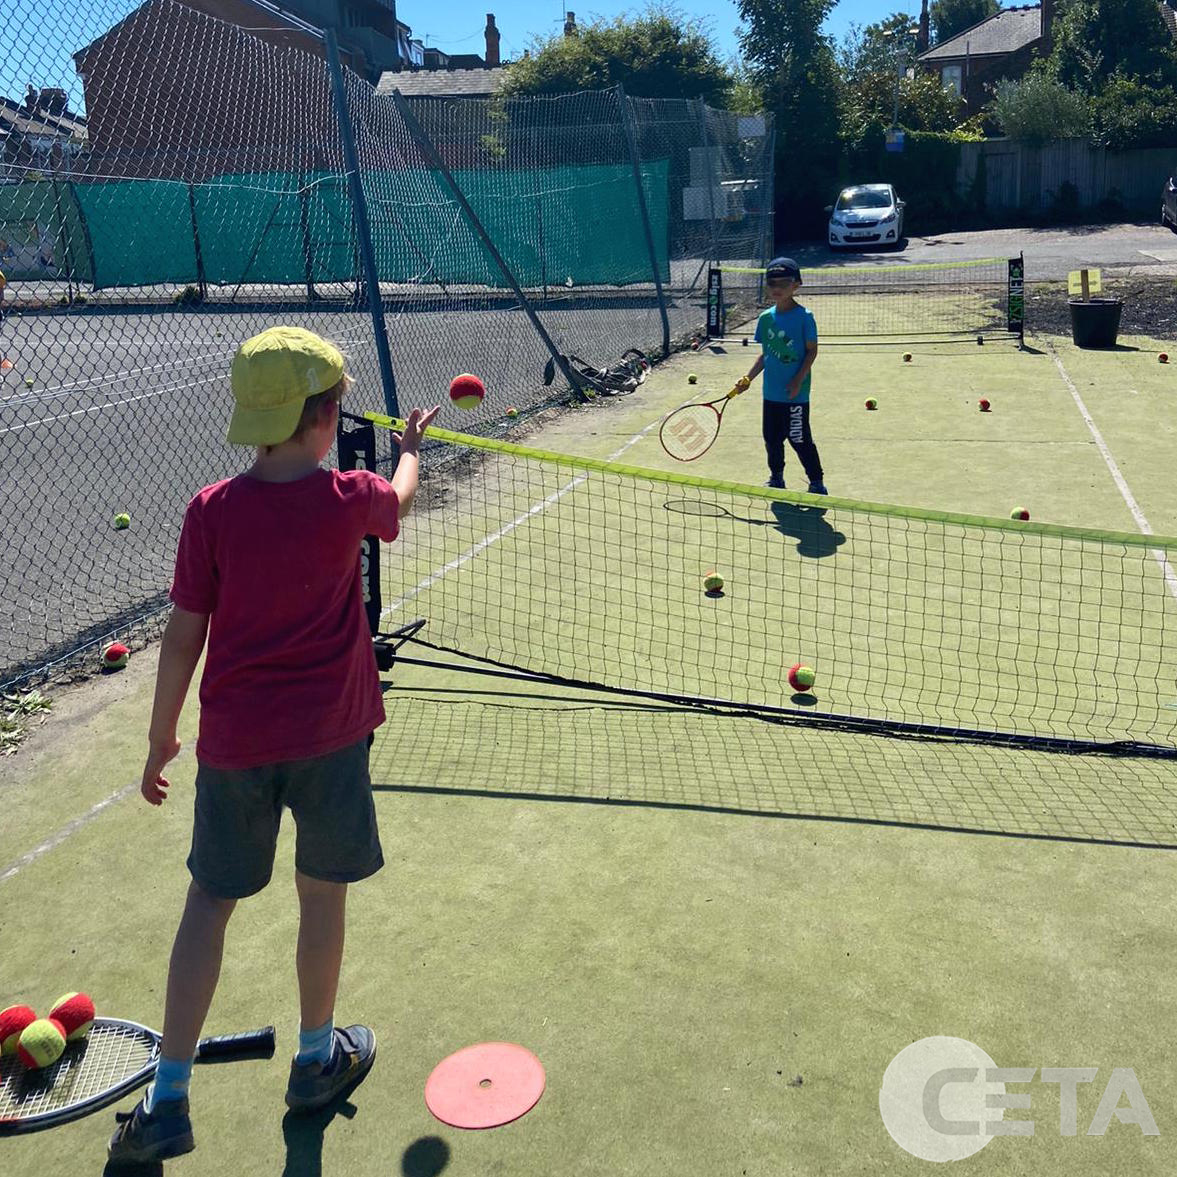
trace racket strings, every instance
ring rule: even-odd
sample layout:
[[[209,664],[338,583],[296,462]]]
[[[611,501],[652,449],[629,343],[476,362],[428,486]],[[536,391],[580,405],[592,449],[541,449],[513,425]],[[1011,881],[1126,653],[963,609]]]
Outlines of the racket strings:
[[[668,453],[677,460],[688,460],[697,457],[708,449],[717,434],[720,424],[719,414],[712,406],[704,404],[692,404],[684,407],[671,414],[664,423],[660,433],[662,442]]]
[[[96,1024],[84,1040],[68,1044],[61,1058],[49,1067],[33,1070],[27,1069],[15,1055],[0,1060],[0,1120],[27,1119],[82,1103],[109,1090],[153,1061],[156,1053],[156,1039],[147,1032],[129,1026]]]

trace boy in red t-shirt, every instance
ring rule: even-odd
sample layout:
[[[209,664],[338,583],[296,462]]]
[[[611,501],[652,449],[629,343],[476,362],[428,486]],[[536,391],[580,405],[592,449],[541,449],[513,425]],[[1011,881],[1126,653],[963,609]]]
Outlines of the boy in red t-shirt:
[[[170,597],[175,606],[163,638],[141,793],[154,806],[164,802],[170,784],[161,771],[180,751],[175,728],[207,635],[207,655],[201,683],[194,827],[188,866],[193,878],[171,955],[160,1062],[154,1081],[132,1113],[121,1114],[108,1153],[117,1162],[156,1162],[194,1149],[187,1095],[195,1047],[217,984],[226,926],[237,900],[262,890],[270,879],[282,808],[291,808],[297,828],[295,880],[301,908],[296,958],[302,1026],[285,1100],[294,1111],[320,1108],[367,1073],[375,1057],[375,1036],[362,1024],[337,1029],[332,1021],[343,948],[347,885],[374,874],[383,864],[368,770],[369,735],[385,719],[378,674],[362,601],[359,552],[365,534],[392,542],[417,490],[419,441],[439,409],[410,412],[391,484],[370,471],[341,472],[319,468],[333,441],[341,400],[350,382],[339,350],[301,328],[274,327],[243,343],[232,362],[231,381],[236,404],[227,436],[231,443],[257,446],[256,460],[246,473],[203,489],[192,500],[185,514]]]

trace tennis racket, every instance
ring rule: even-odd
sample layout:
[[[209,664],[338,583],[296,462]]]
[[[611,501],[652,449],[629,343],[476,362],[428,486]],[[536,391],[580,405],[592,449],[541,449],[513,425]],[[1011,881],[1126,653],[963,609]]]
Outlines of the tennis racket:
[[[152,1080],[158,1064],[161,1036],[155,1031],[134,1022],[111,1018],[96,1018],[86,1038],[68,1044],[61,1058],[49,1067],[28,1070],[15,1055],[0,1058],[0,1137],[38,1131],[80,1119],[109,1105]],[[198,1043],[195,1061],[199,1063],[253,1057],[273,1057],[276,1040],[273,1026],[248,1032],[204,1039]]]
[[[723,414],[730,401],[746,390],[750,383],[742,378],[729,392],[711,402],[688,404],[670,413],[664,420],[660,429],[659,438],[664,449],[671,457],[683,462],[695,460],[709,450],[719,434]]]

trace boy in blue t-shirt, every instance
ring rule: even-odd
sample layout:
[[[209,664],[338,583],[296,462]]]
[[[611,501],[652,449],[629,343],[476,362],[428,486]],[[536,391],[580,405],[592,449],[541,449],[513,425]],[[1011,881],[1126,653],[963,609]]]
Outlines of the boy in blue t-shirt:
[[[759,315],[754,339],[762,346],[762,352],[747,375],[745,387],[763,371],[763,433],[770,475],[766,486],[784,489],[785,440],[789,442],[799,458],[808,479],[808,493],[827,494],[820,458],[811,434],[809,421],[810,373],[818,351],[816,325],[812,313],[794,301],[794,295],[802,285],[799,267],[791,258],[779,257],[771,261],[766,272],[766,285],[775,305]]]

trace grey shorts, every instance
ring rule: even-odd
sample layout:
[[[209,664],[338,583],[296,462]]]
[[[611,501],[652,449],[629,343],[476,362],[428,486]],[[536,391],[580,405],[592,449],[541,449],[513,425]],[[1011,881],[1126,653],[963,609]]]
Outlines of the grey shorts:
[[[228,899],[244,898],[263,889],[270,880],[283,807],[291,809],[296,825],[296,868],[305,875],[327,882],[351,883],[375,874],[383,865],[368,765],[369,740],[365,738],[350,747],[319,757],[241,770],[226,770],[198,764],[192,843],[187,865],[195,881],[212,896]]]

